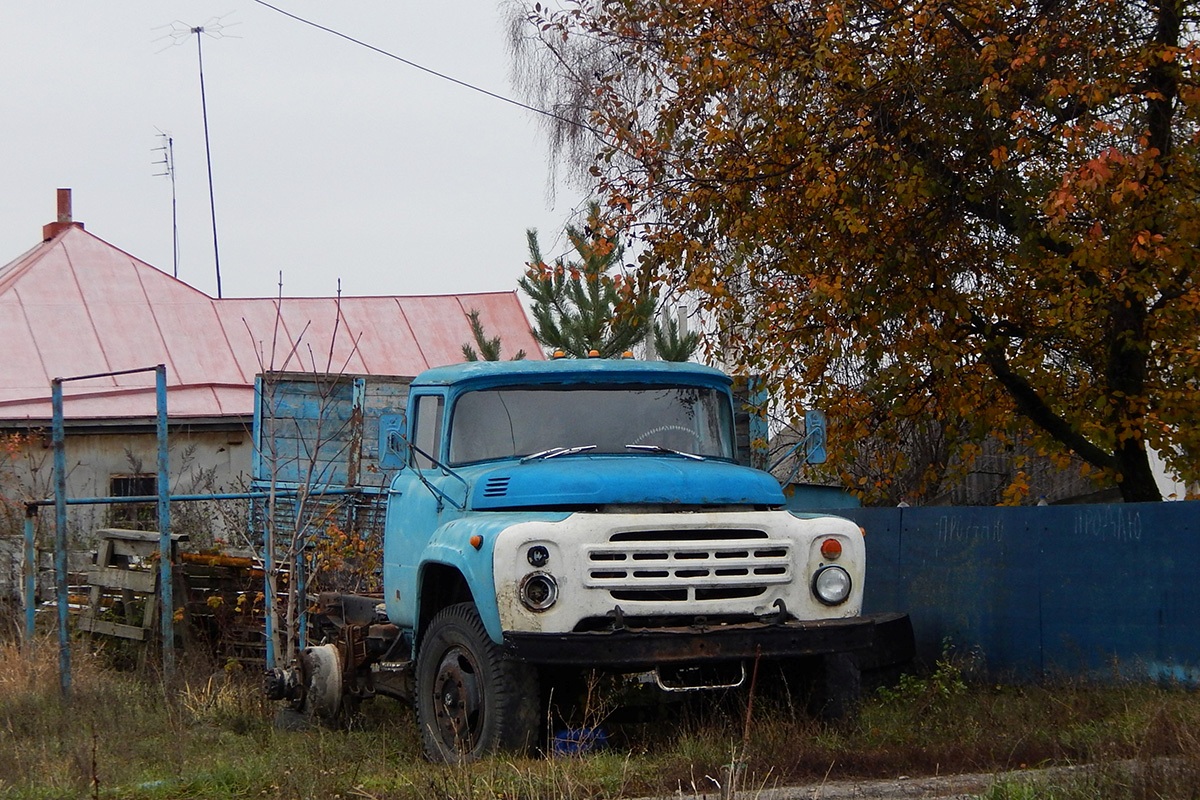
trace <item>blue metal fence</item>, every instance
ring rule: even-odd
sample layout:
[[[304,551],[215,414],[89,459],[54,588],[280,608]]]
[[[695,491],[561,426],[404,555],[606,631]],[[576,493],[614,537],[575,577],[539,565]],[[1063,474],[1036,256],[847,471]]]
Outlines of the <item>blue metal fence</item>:
[[[977,651],[987,672],[1001,679],[1036,680],[1066,675],[1165,679],[1200,685],[1200,502],[995,508],[986,507],[838,508],[833,512],[855,520],[867,530],[868,574],[864,603],[866,612],[905,610],[912,616],[919,658],[931,662],[946,644]]]

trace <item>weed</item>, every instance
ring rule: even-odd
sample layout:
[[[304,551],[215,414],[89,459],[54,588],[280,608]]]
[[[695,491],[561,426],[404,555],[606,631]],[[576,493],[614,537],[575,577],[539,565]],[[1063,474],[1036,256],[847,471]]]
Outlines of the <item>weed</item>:
[[[994,783],[984,794],[979,796],[978,800],[1054,800],[1058,796],[1052,792],[1048,791],[1048,787],[1035,785],[1032,781],[1007,778]]]
[[[876,693],[884,703],[899,704],[916,703],[928,707],[947,701],[967,691],[964,675],[976,660],[974,654],[970,654],[965,658],[958,656],[950,642],[946,640],[943,644],[942,656],[936,660],[934,668],[928,675],[922,676],[915,673],[905,673],[901,675],[896,687],[880,687]]]

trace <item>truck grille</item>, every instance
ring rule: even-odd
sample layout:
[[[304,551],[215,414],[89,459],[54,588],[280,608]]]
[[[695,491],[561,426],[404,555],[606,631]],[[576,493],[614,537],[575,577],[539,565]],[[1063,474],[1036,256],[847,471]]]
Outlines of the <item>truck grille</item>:
[[[619,532],[611,536],[608,543],[587,548],[587,573],[585,581],[587,587],[606,590],[616,601],[679,602],[752,598],[765,593],[770,585],[786,583],[792,579],[791,542],[785,539],[771,539],[765,531],[740,529],[705,529],[701,530],[660,530]]]

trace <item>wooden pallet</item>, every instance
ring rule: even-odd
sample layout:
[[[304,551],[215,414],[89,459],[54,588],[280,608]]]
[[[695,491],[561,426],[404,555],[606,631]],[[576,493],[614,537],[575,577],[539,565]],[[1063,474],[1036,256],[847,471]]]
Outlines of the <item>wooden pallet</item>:
[[[144,642],[153,638],[158,629],[158,616],[160,605],[159,582],[159,533],[155,532],[109,528],[96,531],[100,540],[97,550],[95,565],[88,571],[89,592],[87,605],[75,622],[79,630]],[[171,563],[177,563],[177,543],[187,536],[171,535]]]

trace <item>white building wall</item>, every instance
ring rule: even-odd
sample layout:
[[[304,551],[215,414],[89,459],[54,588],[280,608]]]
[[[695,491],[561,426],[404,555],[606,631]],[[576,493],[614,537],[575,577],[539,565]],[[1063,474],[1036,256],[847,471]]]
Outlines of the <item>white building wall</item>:
[[[1193,484],[1190,488],[1179,477],[1169,470],[1159,453],[1151,449],[1148,454],[1151,468],[1154,474],[1157,485],[1165,501],[1184,500],[1200,494],[1200,486]]]
[[[252,449],[249,432],[171,430],[169,442],[169,472],[172,494],[202,494],[246,491],[249,484]],[[53,497],[53,450],[48,436],[33,438],[22,451],[7,458],[0,466],[0,597],[11,597],[20,591],[25,501]],[[71,498],[94,498],[110,496],[112,476],[157,473],[157,440],[153,433],[126,432],[70,434],[66,437],[67,495]],[[221,541],[238,546],[245,540],[247,501],[226,501],[218,508],[214,503],[172,503],[172,532],[189,534],[189,548],[209,547]],[[94,530],[111,525],[110,505],[71,505],[66,509],[71,550],[91,550],[95,544]],[[35,528],[39,560],[45,567],[54,551],[55,515],[53,506],[40,508]]]

